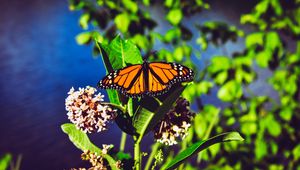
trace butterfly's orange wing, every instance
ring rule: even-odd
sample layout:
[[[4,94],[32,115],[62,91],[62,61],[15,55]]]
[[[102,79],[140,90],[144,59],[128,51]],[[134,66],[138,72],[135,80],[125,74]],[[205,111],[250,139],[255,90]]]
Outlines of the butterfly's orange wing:
[[[180,82],[191,81],[193,78],[193,74],[194,74],[192,70],[186,67],[179,64],[173,63],[154,62],[152,63],[147,63],[129,66],[122,69],[117,70],[110,73],[106,76],[98,83],[98,87],[106,89],[116,89],[120,91],[124,94],[133,97],[141,96],[146,93],[151,96],[157,95],[167,91],[174,83]]]
[[[131,95],[129,96],[136,95],[140,95],[145,92],[144,78],[143,77],[142,65],[138,64],[140,65],[134,65],[126,67],[122,69],[117,70],[110,73],[101,80],[99,81],[98,86],[99,88],[108,89],[115,89],[119,90],[126,95]]]
[[[174,63],[154,62],[153,63],[149,63],[148,78],[148,94],[151,95],[155,95],[163,93],[169,89],[174,83],[181,82],[191,81],[193,78],[194,74],[192,70],[182,65]]]

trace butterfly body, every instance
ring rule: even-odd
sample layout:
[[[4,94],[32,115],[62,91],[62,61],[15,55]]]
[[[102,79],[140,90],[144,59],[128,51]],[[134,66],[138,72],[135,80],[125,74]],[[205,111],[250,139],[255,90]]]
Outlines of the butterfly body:
[[[112,72],[99,81],[98,86],[99,88],[108,89],[116,89],[120,91],[124,94],[131,97],[136,97],[145,95],[154,96],[159,95],[165,92],[174,84],[179,82],[183,82],[192,81],[194,74],[192,70],[182,65],[175,63],[154,62],[150,63],[145,61],[141,64],[132,65]]]

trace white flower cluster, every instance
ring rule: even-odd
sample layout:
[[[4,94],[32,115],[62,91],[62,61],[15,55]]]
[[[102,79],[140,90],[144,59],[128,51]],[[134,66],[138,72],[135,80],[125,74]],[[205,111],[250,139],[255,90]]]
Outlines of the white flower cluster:
[[[88,150],[81,154],[81,159],[84,160],[88,161],[91,163],[91,167],[87,169],[87,168],[73,168],[70,170],[105,170],[112,169],[114,168],[109,167],[109,165],[104,160],[104,155],[108,153],[111,148],[112,150],[113,145],[111,143],[110,145],[102,144],[103,147],[101,155],[98,154],[90,151]],[[114,166],[116,167],[114,169],[122,169],[122,165],[123,165],[121,161],[119,160],[117,161],[116,162]]]
[[[157,139],[157,141],[166,145],[170,145],[168,146],[174,145],[178,143],[176,140],[178,138],[184,139],[187,136],[188,132],[187,134],[188,129],[191,125],[190,123],[186,123],[185,120],[179,128],[177,125],[173,125],[170,129],[171,130],[167,130],[163,132],[161,138]]]
[[[88,86],[85,88],[81,88],[77,91],[72,87],[68,93],[69,96],[66,98],[65,102],[68,118],[72,123],[76,125],[76,127],[86,133],[86,132],[91,133],[96,131],[98,132],[106,130],[107,123],[111,120],[115,118],[115,114],[116,110],[113,109],[107,105],[104,105],[100,102],[103,102],[104,95],[101,95],[101,93],[95,94],[97,90],[92,87]]]
[[[188,107],[189,103],[186,99],[182,98],[178,98],[180,99],[177,99],[175,107],[172,108],[159,123],[155,126],[154,131],[154,136],[157,141],[164,144],[169,146],[174,145],[178,143],[177,140],[179,138],[184,139],[188,133],[187,133],[190,126],[195,113],[191,112]]]

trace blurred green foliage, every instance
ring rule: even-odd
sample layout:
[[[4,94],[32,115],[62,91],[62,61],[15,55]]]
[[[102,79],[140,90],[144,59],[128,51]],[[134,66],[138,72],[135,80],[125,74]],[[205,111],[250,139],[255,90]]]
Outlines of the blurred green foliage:
[[[183,24],[185,18],[196,15],[200,16],[203,10],[209,10],[209,4],[200,0],[168,0],[164,1],[144,0],[140,2],[125,0],[112,1],[108,0],[69,0],[71,10],[78,10],[82,12],[79,23],[84,31],[76,37],[78,44],[93,44],[93,54],[98,57],[99,51],[93,39],[103,44],[110,42],[116,34],[120,33],[135,44],[141,49],[145,59],[152,61],[164,61],[181,63],[193,68],[196,72],[195,82],[187,87],[183,94],[183,96],[197,105],[198,113],[194,121],[194,126],[190,130],[190,135],[181,143],[183,149],[191,143],[200,139],[206,139],[221,132],[235,130],[239,131],[246,139],[244,143],[227,143],[223,145],[216,145],[198,155],[197,163],[180,166],[179,169],[194,169],[198,167],[209,169],[300,169],[300,127],[299,123],[300,119],[300,25],[300,1],[274,0],[260,0],[253,8],[251,13],[240,15],[240,22],[251,27],[251,32],[246,33],[232,25],[217,21],[209,21],[202,23]],[[206,68],[200,70],[196,64],[201,58],[200,54],[205,53],[208,48],[213,45],[217,48],[225,49],[228,42],[235,42],[239,39],[244,40],[245,49],[238,49],[231,55],[225,52],[216,56],[212,56]],[[215,95],[209,92],[213,89],[217,90],[216,96],[223,104],[215,106],[215,103],[203,104],[204,97],[200,95]],[[154,18],[150,9],[159,7],[163,9],[161,18]],[[263,82],[257,81],[263,78],[260,72],[269,72],[269,76]],[[253,87],[262,82],[264,89],[253,89]],[[199,35],[192,32],[192,26],[199,30]],[[165,44],[159,49],[153,49],[156,44]],[[191,43],[199,44],[199,49],[192,48]],[[163,25],[167,26],[165,32],[159,31]],[[265,94],[270,88],[273,95]],[[165,160],[171,160],[171,156]],[[156,54],[152,52],[158,50]]]

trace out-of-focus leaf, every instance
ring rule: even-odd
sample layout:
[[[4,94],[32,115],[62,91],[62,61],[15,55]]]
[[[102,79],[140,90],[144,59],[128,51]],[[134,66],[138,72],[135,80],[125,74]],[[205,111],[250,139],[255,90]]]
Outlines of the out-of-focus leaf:
[[[88,44],[91,40],[91,33],[89,32],[85,32],[78,34],[75,39],[76,39],[76,41],[79,45]]]
[[[267,9],[269,4],[269,0],[262,0],[262,1],[258,3],[255,7],[256,12],[260,14],[265,13]]]
[[[69,137],[70,140],[76,147],[84,152],[86,151],[90,151],[99,155],[101,155],[107,160],[113,170],[117,170],[116,165],[115,167],[116,162],[110,155],[106,154],[104,154],[102,155],[102,153],[101,149],[96,146],[92,143],[91,142],[86,134],[80,130],[77,129],[74,124],[68,123],[64,123],[66,124],[61,125],[61,127],[64,133],[66,133]]]
[[[223,72],[218,73],[214,79],[214,81],[218,84],[222,84],[227,80],[228,76],[228,71],[221,71]]]
[[[248,136],[253,134],[257,133],[257,124],[254,122],[246,122],[242,124],[241,127],[241,132],[246,135]]]
[[[150,0],[143,0],[143,3],[145,6],[149,6],[150,4]]]
[[[6,170],[10,164],[10,163],[12,159],[12,155],[8,153],[6,154],[0,158],[0,169],[2,170]]]
[[[275,49],[276,48],[281,46],[281,41],[279,35],[278,36],[277,32],[268,32],[266,36],[266,38],[265,47],[269,49],[274,51]]]
[[[293,150],[292,152],[294,157],[294,160],[299,160],[300,156],[300,144],[298,144]]]
[[[170,42],[175,39],[179,38],[181,36],[181,32],[179,28],[173,28],[169,30],[168,30],[164,37],[164,41],[166,42]]]
[[[144,36],[140,34],[136,34],[131,40],[132,40],[132,42],[144,50],[147,50],[152,49],[151,43],[149,41],[146,36]]]
[[[166,0],[165,2],[165,6],[169,8],[172,7],[173,3],[174,5],[174,0]]]
[[[174,53],[174,55],[173,55],[175,59],[175,60],[179,62],[183,60],[184,57],[190,57],[191,53],[192,50],[190,46],[184,45],[182,46],[177,46],[179,47],[175,48]]]
[[[120,13],[122,14],[118,14],[115,18],[114,20],[117,27],[121,32],[126,33],[129,27],[130,21],[131,23],[130,16],[130,15],[126,13]]]
[[[264,122],[266,127],[267,127],[268,132],[273,136],[276,137],[279,135],[280,135],[281,131],[281,126],[277,121],[272,114],[268,114],[266,117]]]
[[[213,83],[208,81],[201,81],[201,82],[197,84],[195,83],[197,87],[196,86],[197,90],[197,95],[200,96],[203,94],[207,94],[212,87],[213,87]]]
[[[138,10],[138,6],[137,2],[129,0],[122,0],[123,3],[125,7],[131,11],[132,13],[136,13]]]
[[[205,51],[207,49],[208,45],[208,43],[206,39],[204,38],[206,37],[201,37],[203,36],[199,37],[198,37],[196,41],[196,43],[200,45],[202,50]]]
[[[225,56],[216,56],[211,59],[211,64],[208,69],[209,72],[214,73],[219,72],[217,71],[228,70],[230,68],[231,64],[231,62],[229,58]]]
[[[172,161],[168,163],[167,167],[164,169],[174,169],[180,165],[182,163],[195,154],[211,146],[212,145],[219,143],[233,141],[241,141],[245,140],[241,137],[239,133],[235,132],[228,132],[230,133],[225,133],[211,138],[207,140],[201,141],[198,142],[193,144],[186,149],[181,152],[177,155],[176,155]]]
[[[283,108],[280,112],[281,113],[279,113],[281,118],[287,121],[290,121],[293,115],[293,111],[292,108],[288,107]]]
[[[88,23],[90,19],[90,17],[89,13],[86,13],[82,14],[79,20],[79,23],[81,27],[85,30],[89,29],[88,28]]]
[[[255,142],[255,153],[256,159],[260,160],[265,156],[268,154],[267,145],[264,140],[265,139],[261,139],[257,138]]]
[[[256,33],[252,33],[248,35],[247,34],[246,41],[246,47],[249,48],[255,45],[263,45],[263,33],[261,32],[254,32]]]
[[[207,126],[207,121],[205,121],[204,116],[204,115],[200,113],[201,114],[196,114],[196,115],[194,119],[194,125],[195,131],[197,135],[197,136],[199,139],[203,138],[208,125]]]
[[[282,11],[283,11],[279,1],[277,0],[271,0],[270,3],[272,6],[277,16],[278,14],[278,16],[282,15]]]
[[[183,17],[183,15],[181,9],[171,9],[168,13],[166,17],[166,18],[170,23],[174,25],[178,25],[182,19]]]
[[[232,80],[228,82],[219,89],[218,94],[217,94],[219,99],[226,102],[232,101],[232,100],[240,98],[242,96],[243,92],[241,84],[240,84],[233,80]]]
[[[269,63],[273,56],[272,57],[272,53],[271,51],[266,49],[266,50],[259,52],[256,56],[256,63],[261,67],[265,68],[269,66]]]

